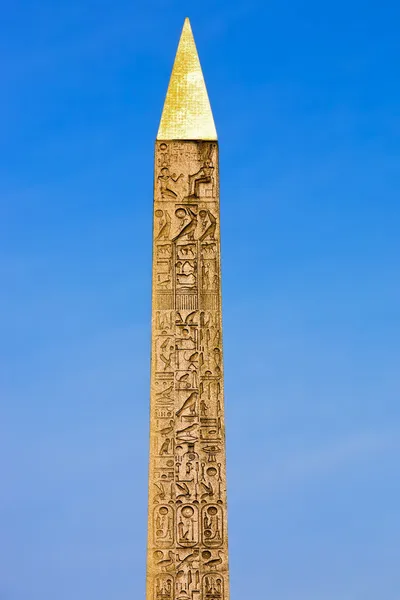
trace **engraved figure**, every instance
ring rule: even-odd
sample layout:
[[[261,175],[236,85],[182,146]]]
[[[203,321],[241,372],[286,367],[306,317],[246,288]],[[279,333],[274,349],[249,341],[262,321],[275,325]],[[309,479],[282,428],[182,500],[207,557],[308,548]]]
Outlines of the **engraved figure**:
[[[197,215],[192,208],[188,207],[186,209],[182,208],[178,208],[175,212],[176,217],[181,220],[181,228],[179,232],[172,240],[174,242],[178,240],[187,236],[188,241],[194,241],[194,234],[197,227],[198,219]],[[188,223],[186,223],[186,216],[189,216],[190,219]]]
[[[198,393],[196,392],[192,392],[189,396],[184,402],[181,407],[176,413],[176,414],[179,418],[183,413],[184,411],[189,410],[190,414],[192,415],[196,414],[196,405],[198,397]]]
[[[177,368],[179,369],[176,374],[176,381],[178,382],[177,389],[183,389],[198,388],[198,365],[199,355],[198,351],[194,351],[177,350]]]
[[[179,350],[191,350],[196,348],[196,343],[194,338],[191,334],[190,329],[185,327],[181,331],[181,337],[176,338],[176,348]]]
[[[222,565],[223,560],[221,556],[221,552],[219,549],[216,554],[217,555],[213,555],[212,551],[208,550],[204,550],[202,553],[202,558],[204,562],[204,566],[210,569],[210,571],[216,570],[216,569]]]
[[[177,490],[176,499],[177,502],[182,502],[182,498],[183,498],[187,501],[189,501],[191,496],[190,490],[187,484],[187,483],[178,481],[180,482],[176,482],[176,486]]]
[[[173,315],[172,311],[156,311],[156,328],[166,334],[168,330],[172,330],[173,324]]]
[[[187,565],[189,568],[193,568],[193,566],[195,562],[197,563],[199,559],[199,550],[197,549],[192,549],[194,550],[190,550],[188,554],[183,558],[182,559],[180,553],[177,554],[177,560],[179,561],[177,565],[177,569],[180,569],[183,565]]]
[[[196,269],[196,261],[184,260],[186,261],[178,261],[176,264],[176,278],[178,286],[184,288],[194,288],[197,282],[197,278],[195,273]]]
[[[170,338],[166,338],[166,340],[162,343],[160,347],[161,351],[159,357],[164,364],[163,371],[173,371],[172,364],[172,360],[174,356],[174,352],[175,350],[174,346],[170,343]]]
[[[170,575],[158,575],[155,580],[155,600],[174,600],[174,578]]]
[[[166,571],[171,570],[171,566],[173,569],[175,562],[174,554],[172,551],[168,551],[166,559],[163,551],[155,551],[153,554],[155,561],[157,561],[156,564],[160,567],[162,571]]]
[[[158,260],[156,263],[156,275],[157,287],[160,289],[167,289],[172,287],[171,270],[171,261],[167,259],[162,260]]]
[[[220,476],[221,470],[221,463],[218,463],[218,470],[215,466],[210,466],[206,467],[206,463],[202,462],[201,465],[201,484],[204,489],[204,493],[202,495],[202,500],[213,501],[215,494],[215,490],[218,489],[218,495],[219,501],[221,496]]]
[[[183,505],[178,507],[177,512],[177,543],[183,547],[194,547],[198,542],[198,510],[196,506],[188,505]]]
[[[216,244],[212,242],[208,243],[206,242],[202,244],[201,248],[203,257],[206,259],[212,259],[216,257],[216,252],[217,252],[216,248]]]
[[[222,361],[221,354],[221,350],[218,348],[214,348],[213,353],[214,368],[214,372],[217,376],[221,374],[221,359]]]
[[[179,259],[192,259],[196,257],[196,248],[195,244],[191,243],[190,244],[180,245],[177,246],[177,255]]]
[[[163,244],[157,246],[157,254],[158,258],[171,258],[172,254],[172,249],[170,244]]]
[[[201,494],[201,497],[202,501],[211,500],[213,500],[214,496],[214,489],[211,482],[207,484],[203,482],[201,482],[201,484],[204,489],[204,493]]]
[[[208,159],[204,163],[200,170],[193,174],[189,176],[189,191],[190,197],[197,198],[199,197],[199,192],[200,184],[205,184],[212,183],[213,181],[214,168],[212,160]]]
[[[155,393],[157,403],[163,403],[167,404],[171,403],[174,399],[170,396],[173,390],[173,384],[168,385],[168,383],[162,382],[166,387],[165,387],[160,391]]]
[[[172,406],[164,406],[162,407],[156,407],[154,413],[157,419],[162,419],[174,417],[173,416]]]
[[[198,379],[197,368],[194,362],[190,362],[188,367],[186,371],[178,371],[176,375],[177,389],[190,389],[198,387]],[[196,357],[199,354],[195,352],[192,356]]]
[[[200,414],[202,417],[206,417],[208,412],[209,408],[203,397],[201,397],[200,402]]]
[[[198,423],[194,423],[192,424],[187,426],[183,428],[176,431],[176,439],[179,441],[193,442],[197,440],[198,436],[194,435],[194,430],[195,432],[198,427]]]
[[[199,239],[202,243],[206,238],[210,238],[211,240],[215,240],[215,235],[217,219],[216,220],[215,216],[208,210],[203,209],[199,211],[199,215],[201,220],[201,227],[203,232]]]
[[[203,542],[206,547],[215,548],[222,546],[223,536],[223,526],[222,509],[220,506],[212,505],[206,505],[202,511],[202,532]]]
[[[159,433],[164,436],[167,435],[168,435],[173,431],[174,427],[174,422],[172,419],[169,421],[169,425],[157,431],[157,433]]]
[[[172,545],[174,537],[173,518],[173,510],[171,506],[162,505],[156,507],[154,510],[154,542],[156,546],[163,547],[169,547]]]
[[[194,600],[195,596],[193,594],[197,591],[196,598],[199,598],[200,591],[198,588],[200,579],[198,570],[184,569],[186,568],[177,570],[176,581],[176,600]]]
[[[203,577],[203,596],[204,600],[222,600],[224,591],[223,590],[223,579],[221,575],[213,574],[208,574]]]
[[[220,447],[215,445],[210,445],[203,448],[203,449],[208,455],[208,462],[217,462],[216,456],[219,451],[220,451]]]
[[[203,262],[201,267],[202,271],[202,283],[203,289],[208,290],[210,287],[210,267],[208,263],[209,262]]]
[[[199,457],[197,452],[195,450],[195,445],[193,442],[187,441],[176,446],[176,454],[175,458],[176,462],[176,477],[175,481],[181,484],[183,483],[183,486],[177,486],[179,489],[179,497],[177,494],[177,498],[182,497],[190,498],[191,494],[190,490],[186,484],[189,483],[198,482],[198,461]],[[186,452],[183,446],[185,443],[187,446]]]
[[[159,156],[158,165],[161,165],[162,167],[169,166],[169,150],[167,144],[163,143],[161,143],[159,147]]]
[[[163,483],[160,483],[154,482],[154,484],[157,490],[157,492],[154,496],[153,503],[157,504],[160,502],[164,502],[166,498],[166,494],[165,489]]]
[[[169,438],[166,438],[162,444],[160,450],[159,455],[161,456],[170,454],[169,453],[171,441]]]
[[[217,290],[219,286],[219,278],[218,274],[216,270],[214,270],[212,282],[212,289]]]
[[[221,401],[220,403],[221,388],[220,377],[212,374],[210,370],[206,370],[202,375],[200,384],[199,389],[200,397],[206,400],[211,401],[212,399],[216,400],[216,404],[214,401],[208,408],[210,409],[208,416],[220,416],[221,410]]]
[[[177,182],[183,176],[182,172],[177,178],[175,173],[171,175],[169,171],[168,167],[163,167],[161,170],[161,174],[157,177],[160,184],[161,199],[176,200],[177,196],[177,193],[171,189],[172,184]]]
[[[202,417],[200,421],[201,425],[201,439],[205,441],[212,442],[210,441],[218,442],[220,437],[220,419],[211,417],[212,418]]]
[[[158,208],[155,212],[155,216],[158,220],[158,232],[155,238],[156,241],[163,240],[168,240],[169,238],[171,226],[171,219],[167,210],[164,211]]]
[[[196,323],[194,323],[195,316],[197,315],[197,311],[191,311],[187,314],[185,318],[183,318],[182,313],[184,311],[176,311],[176,324],[179,325],[184,325],[182,324],[191,325],[196,325]]]
[[[211,290],[216,291],[219,286],[219,279],[217,271],[217,264],[215,259],[204,259],[201,266],[202,284],[203,290]]]

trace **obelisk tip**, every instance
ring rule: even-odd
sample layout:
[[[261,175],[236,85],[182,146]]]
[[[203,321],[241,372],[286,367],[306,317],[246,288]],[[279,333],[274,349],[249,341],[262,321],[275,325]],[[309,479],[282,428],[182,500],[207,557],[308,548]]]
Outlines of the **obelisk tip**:
[[[179,140],[217,140],[217,134],[205,83],[189,19],[187,16],[184,23],[173,67],[157,136],[158,140],[174,139]]]

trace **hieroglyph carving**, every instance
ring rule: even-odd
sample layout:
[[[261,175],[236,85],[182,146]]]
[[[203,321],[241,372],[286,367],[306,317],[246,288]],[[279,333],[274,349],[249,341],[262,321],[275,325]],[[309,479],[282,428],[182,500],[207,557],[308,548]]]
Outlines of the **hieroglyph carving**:
[[[216,142],[157,141],[155,166],[152,341],[148,562],[147,571],[147,600],[229,600],[228,567],[225,446],[221,311],[218,149]]]

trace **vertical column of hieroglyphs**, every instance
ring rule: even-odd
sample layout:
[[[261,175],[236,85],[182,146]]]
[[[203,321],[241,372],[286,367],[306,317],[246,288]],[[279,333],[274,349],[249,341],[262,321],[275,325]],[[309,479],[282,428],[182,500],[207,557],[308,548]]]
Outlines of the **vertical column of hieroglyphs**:
[[[147,600],[228,600],[228,575],[225,449],[221,315],[218,152],[217,142],[169,141],[156,141],[154,224],[151,409],[151,432]]]

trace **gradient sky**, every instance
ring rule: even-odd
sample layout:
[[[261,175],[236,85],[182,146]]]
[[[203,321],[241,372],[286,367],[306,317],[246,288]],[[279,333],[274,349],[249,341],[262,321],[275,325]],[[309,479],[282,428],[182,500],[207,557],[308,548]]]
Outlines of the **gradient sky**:
[[[226,0],[208,2],[109,0],[16,0],[2,3],[0,30],[1,106],[0,167],[0,341],[0,600],[144,600],[146,538],[153,144],[183,19],[190,16],[207,83],[220,140],[221,164],[224,330],[230,525],[231,600],[398,600],[400,596],[400,374],[400,194],[399,3],[394,1]]]

